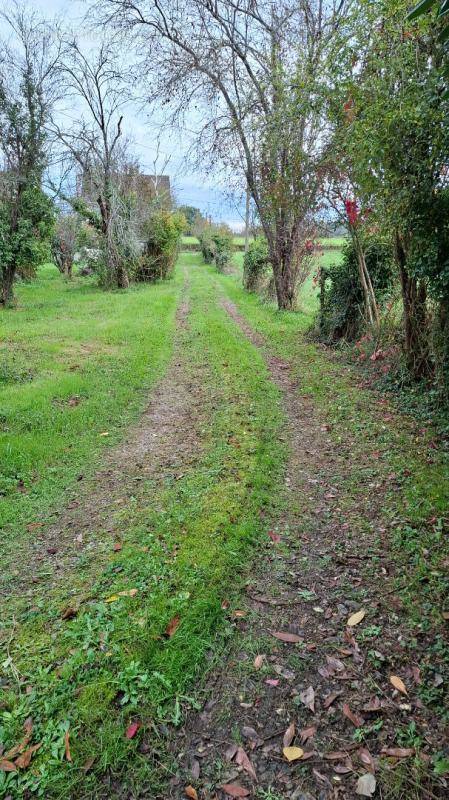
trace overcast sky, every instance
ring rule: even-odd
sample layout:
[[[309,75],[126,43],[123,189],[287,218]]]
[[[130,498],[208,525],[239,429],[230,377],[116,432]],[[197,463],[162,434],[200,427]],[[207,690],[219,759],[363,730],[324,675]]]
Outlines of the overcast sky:
[[[227,198],[223,190],[200,172],[193,172],[186,166],[184,158],[192,139],[186,130],[180,137],[165,129],[160,134],[160,154],[158,166],[160,170],[163,161],[169,159],[165,172],[169,174],[179,203],[194,205],[217,221],[224,221],[237,229],[242,226],[242,205],[240,201]],[[138,157],[144,172],[153,173],[156,154],[156,142],[157,132],[160,128],[161,119],[157,119],[157,127],[145,111],[130,109],[125,116],[124,133],[131,139],[135,153]],[[57,15],[70,24],[76,32],[82,35],[83,27],[82,20],[88,6],[83,0],[31,0],[31,5],[48,18],[52,18]],[[26,4],[30,0],[19,0],[20,3]]]

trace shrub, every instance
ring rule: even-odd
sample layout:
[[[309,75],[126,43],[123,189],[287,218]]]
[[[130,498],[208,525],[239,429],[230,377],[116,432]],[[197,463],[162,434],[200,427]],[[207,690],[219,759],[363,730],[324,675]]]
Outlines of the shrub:
[[[136,281],[154,281],[160,279],[167,279],[172,275],[180,247],[181,239],[186,223],[184,216],[178,212],[173,213],[162,209],[154,212],[144,227],[146,238],[145,248],[136,271]]]
[[[364,299],[357,266],[357,256],[353,243],[349,240],[344,246],[341,261],[321,270],[321,283],[319,325],[320,336],[329,341],[344,339],[351,341],[356,340],[364,325]],[[391,245],[383,239],[371,235],[364,241],[364,250],[367,267],[372,280],[377,302],[381,303],[388,295],[393,285],[394,265]]]
[[[250,243],[247,252],[245,253],[243,265],[243,280],[244,288],[250,292],[255,292],[260,288],[262,280],[270,269],[267,240],[263,237],[259,236]]]
[[[215,248],[213,238],[213,231],[212,226],[209,225],[202,228],[202,230],[198,234],[200,245],[201,252],[203,259],[206,264],[210,264],[213,263],[215,251]]]
[[[212,239],[214,247],[214,260],[216,268],[219,272],[224,272],[225,270],[230,264],[232,260],[233,248],[233,235],[231,230],[227,226],[223,225],[215,229],[212,235]]]

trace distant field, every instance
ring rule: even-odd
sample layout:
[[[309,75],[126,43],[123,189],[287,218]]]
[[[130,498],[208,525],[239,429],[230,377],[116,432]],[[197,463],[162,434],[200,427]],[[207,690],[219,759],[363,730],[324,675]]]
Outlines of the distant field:
[[[335,237],[324,237],[319,240],[320,244],[324,249],[329,248],[337,248],[342,247],[345,241],[345,237],[341,236]],[[194,236],[182,236],[182,244],[191,247],[199,244],[198,238]],[[244,245],[245,239],[243,235],[237,235],[233,237],[234,245],[240,247]],[[250,237],[250,242],[252,238]]]

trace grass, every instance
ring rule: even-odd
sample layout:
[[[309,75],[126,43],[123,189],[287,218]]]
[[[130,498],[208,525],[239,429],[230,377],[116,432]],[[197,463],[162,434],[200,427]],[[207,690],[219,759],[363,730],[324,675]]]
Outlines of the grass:
[[[276,500],[284,454],[278,438],[282,420],[278,391],[269,380],[263,361],[217,303],[213,283],[197,262],[196,254],[186,254],[181,261],[189,266],[191,309],[188,328],[182,331],[182,357],[194,381],[200,367],[205,394],[214,398],[214,407],[206,410],[203,426],[203,446],[199,460],[177,480],[164,479],[141,487],[120,511],[123,549],[98,566],[97,573],[85,588],[87,597],[74,620],[61,620],[67,588],[62,587],[59,596],[44,597],[13,620],[14,604],[6,606],[2,619],[6,655],[2,702],[1,737],[6,750],[22,738],[24,720],[33,719],[33,743],[42,743],[33,760],[33,768],[17,773],[0,773],[0,792],[19,799],[27,790],[48,797],[107,797],[111,792],[101,779],[107,771],[123,784],[125,792],[155,792],[153,759],[140,755],[137,745],[146,743],[156,755],[163,748],[153,724],[158,720],[179,724],[185,706],[196,701],[189,696],[200,671],[204,671],[206,657],[233,628],[223,600],[231,603],[245,572],[245,564],[261,530],[261,508],[269,515]],[[161,292],[176,295],[179,278],[170,284],[135,291],[150,309]],[[53,286],[53,308],[65,307],[66,286]],[[100,295],[90,286],[84,292],[95,303],[114,304],[115,297]],[[128,740],[124,733],[133,719],[142,724],[135,739]],[[40,337],[51,336],[55,316],[47,315],[47,326],[40,322]],[[169,622],[179,616],[180,625],[170,639],[163,636]],[[40,283],[28,288],[27,304],[33,304],[34,293],[44,291]],[[39,510],[39,497],[32,495],[29,507],[34,519]],[[108,342],[120,339],[110,316]],[[66,761],[67,730],[73,762]],[[119,298],[126,303],[138,302],[132,294]],[[139,376],[141,389],[149,381],[146,372]],[[117,595],[132,588],[134,597]],[[142,316],[139,325],[145,329],[148,317]],[[75,330],[76,313],[71,311]]]
[[[130,422],[136,418],[144,403],[144,390],[150,388],[165,370],[172,348],[175,312],[181,286],[179,275],[173,282],[155,287],[136,287],[126,294],[118,292],[106,294],[94,286],[92,280],[76,278],[72,283],[64,282],[56,269],[50,265],[41,269],[35,282],[20,287],[18,291],[18,308],[2,312],[0,320],[1,347],[0,354],[0,458],[2,466],[0,481],[2,497],[0,519],[4,540],[3,557],[7,564],[15,559],[20,541],[27,536],[26,523],[47,520],[49,509],[61,503],[80,472],[92,469],[103,449],[119,439]]]
[[[441,649],[440,637],[444,634],[445,624],[441,615],[443,609],[449,610],[449,588],[445,566],[449,557],[446,535],[449,503],[449,477],[447,453],[434,451],[432,428],[421,429],[411,417],[398,415],[395,421],[383,422],[386,410],[385,400],[375,392],[361,389],[357,372],[346,363],[343,355],[318,348],[303,336],[313,322],[317,302],[314,287],[306,283],[299,298],[303,313],[278,312],[273,304],[264,303],[255,295],[248,295],[240,286],[239,275],[221,276],[217,279],[256,331],[264,335],[273,351],[295,365],[301,394],[311,396],[325,423],[329,425],[337,442],[351,439],[353,469],[348,474],[348,481],[353,481],[355,497],[360,478],[357,466],[367,448],[378,453],[379,467],[386,475],[393,475],[401,488],[399,495],[395,485],[390,492],[389,518],[394,532],[391,539],[391,556],[398,566],[398,573],[408,578],[399,580],[398,589],[407,608],[410,624],[422,631],[435,630],[435,647]],[[449,661],[449,652],[443,656]]]

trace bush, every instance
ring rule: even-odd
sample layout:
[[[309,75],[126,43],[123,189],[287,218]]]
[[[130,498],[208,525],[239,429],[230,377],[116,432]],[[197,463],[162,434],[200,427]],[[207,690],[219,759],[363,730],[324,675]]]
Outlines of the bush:
[[[223,225],[214,230],[212,237],[214,248],[214,261],[216,268],[219,272],[224,272],[227,267],[231,264],[233,251],[233,235],[231,230],[227,226]]]
[[[250,243],[247,252],[245,253],[243,265],[243,284],[245,289],[250,292],[256,292],[260,288],[262,280],[270,269],[267,240],[263,237],[259,236]]]
[[[357,256],[352,242],[348,241],[343,248],[341,261],[321,270],[321,283],[319,325],[319,335],[329,342],[344,339],[351,341],[356,340],[364,325],[364,299],[357,264]],[[392,288],[395,268],[391,245],[383,239],[370,235],[364,242],[366,264],[372,281],[377,301],[379,303],[385,300]]]
[[[207,265],[213,263],[214,259],[215,249],[213,239],[213,231],[212,226],[209,225],[204,227],[199,233],[198,236],[200,244],[201,253],[204,261]]]
[[[139,262],[136,273],[136,281],[154,281],[160,279],[168,279],[172,275],[180,247],[181,239],[186,223],[184,216],[178,212],[172,213],[166,210],[156,210],[144,227],[146,238],[144,252]]]

